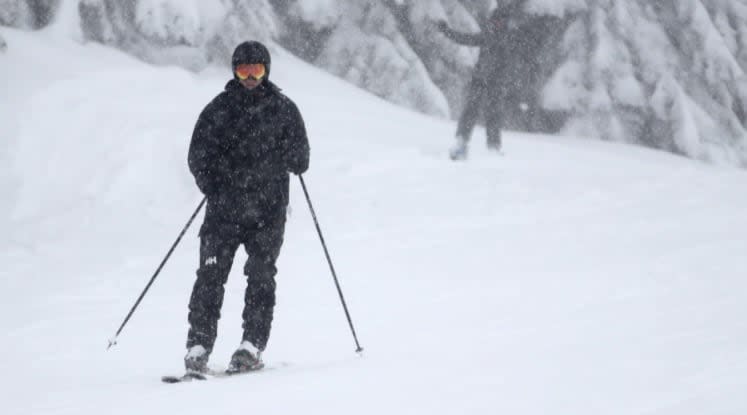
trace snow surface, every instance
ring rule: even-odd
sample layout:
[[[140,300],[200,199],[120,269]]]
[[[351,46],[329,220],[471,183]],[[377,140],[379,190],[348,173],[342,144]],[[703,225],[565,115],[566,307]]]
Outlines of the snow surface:
[[[161,384],[160,375],[181,373],[186,331],[186,306],[197,264],[197,224],[191,228],[112,350],[106,351],[107,343],[201,197],[185,164],[189,138],[198,112],[222,88],[228,73],[213,68],[197,76],[175,67],[152,67],[100,45],[81,46],[47,32],[33,34],[0,28],[9,48],[0,57],[1,186],[0,213],[0,324],[2,328],[0,398],[3,414],[234,414],[238,413],[413,414],[742,414],[747,412],[747,321],[747,216],[746,171],[708,165],[643,148],[576,138],[506,133],[504,158],[486,152],[482,129],[476,134],[467,163],[450,163],[445,155],[455,126],[387,103],[280,52],[274,56],[273,77],[298,104],[306,118],[312,145],[312,167],[305,177],[365,353],[358,357],[298,182],[291,182],[292,213],[279,263],[277,316],[265,361],[278,369],[243,377],[176,385]],[[244,284],[239,264],[231,274],[212,366],[223,367],[240,340],[240,314]]]

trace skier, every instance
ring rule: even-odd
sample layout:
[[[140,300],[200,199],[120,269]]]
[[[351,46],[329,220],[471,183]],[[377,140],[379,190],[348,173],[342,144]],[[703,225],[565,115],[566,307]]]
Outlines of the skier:
[[[468,87],[465,107],[459,119],[456,134],[456,143],[449,153],[452,160],[462,160],[467,157],[468,143],[479,116],[482,107],[485,116],[488,148],[499,152],[502,145],[501,135],[502,119],[499,103],[505,96],[510,87],[505,83],[509,78],[507,73],[512,66],[512,49],[521,41],[518,31],[520,23],[517,17],[523,6],[523,0],[517,0],[507,6],[495,9],[482,31],[475,34],[462,33],[450,28],[445,20],[440,20],[436,27],[449,39],[459,44],[480,47],[479,56]]]
[[[257,41],[248,41],[237,46],[232,57],[233,77],[222,92],[207,105],[198,118],[189,148],[188,163],[197,185],[207,198],[207,208],[200,234],[201,242],[197,275],[189,303],[187,353],[184,360],[187,373],[206,373],[209,356],[214,346],[226,282],[237,250],[242,244],[249,256],[243,270],[247,280],[243,318],[243,335],[240,345],[231,358],[227,372],[234,373],[262,368],[261,354],[268,342],[275,303],[276,263],[283,240],[289,193],[289,172],[299,175],[307,170],[309,163],[309,146],[303,119],[296,105],[270,80],[271,59],[268,49]]]

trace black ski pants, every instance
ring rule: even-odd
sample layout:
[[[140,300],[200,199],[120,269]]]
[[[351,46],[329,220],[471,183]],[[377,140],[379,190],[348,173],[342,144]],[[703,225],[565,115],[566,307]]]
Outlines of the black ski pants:
[[[495,87],[491,86],[489,82],[479,77],[473,77],[468,86],[468,90],[464,109],[458,121],[457,130],[456,135],[468,141],[470,140],[473,130],[476,125],[482,110],[484,112],[486,127],[486,132],[488,144],[500,146],[501,142],[501,130],[503,122],[502,115],[500,109],[500,98],[502,95],[498,89],[490,89]]]
[[[190,326],[187,342],[187,348],[201,344],[209,353],[213,348],[217,334],[217,327],[224,296],[224,287],[231,269],[236,251],[243,244],[248,255],[248,259],[244,267],[247,283],[244,300],[242,341],[247,340],[260,350],[264,350],[269,337],[275,303],[276,276],[277,270],[275,264],[282,246],[285,222],[285,211],[273,220],[260,222],[256,225],[251,227],[221,224],[210,226],[203,226],[201,233],[200,264],[197,273],[197,277],[190,300],[188,318]]]

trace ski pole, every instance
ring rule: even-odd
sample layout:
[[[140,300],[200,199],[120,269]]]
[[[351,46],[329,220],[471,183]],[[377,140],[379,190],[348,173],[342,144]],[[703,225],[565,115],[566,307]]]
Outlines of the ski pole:
[[[150,280],[132,307],[117,331],[114,337],[109,340],[109,344],[107,350],[117,343],[117,338],[129,320],[162,269],[178,244],[205,203],[207,198],[204,197],[182,230],[151,278]]]
[[[298,175],[300,181],[317,231],[331,272],[345,313],[356,345],[356,352],[360,353],[364,350],[359,344],[355,330],[353,326],[352,320],[345,301],[336,273],[332,262],[323,236],[305,183],[302,175]]]

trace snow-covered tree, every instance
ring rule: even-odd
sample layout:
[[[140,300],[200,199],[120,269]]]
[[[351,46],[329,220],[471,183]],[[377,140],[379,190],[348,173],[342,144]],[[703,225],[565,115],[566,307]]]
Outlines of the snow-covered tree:
[[[394,102],[410,106],[427,113],[444,116],[449,114],[448,103],[443,94],[431,79],[425,66],[399,30],[393,16],[382,3],[358,2],[352,1],[346,4],[346,19],[339,23],[327,41],[320,55],[315,62],[333,73],[346,79]]]
[[[245,39],[253,38],[265,41],[277,37],[276,17],[266,0],[254,0],[251,4],[238,0],[80,0],[79,7],[84,36],[88,39],[117,46],[151,62],[177,64],[199,70],[212,61],[226,62],[234,46]]]
[[[29,29],[36,29],[46,26],[51,21],[59,6],[59,0],[0,0],[0,25]]]
[[[277,13],[282,16],[284,25],[281,43],[293,52],[328,71],[391,101],[431,114],[445,116],[449,114],[449,105],[443,93],[433,81],[427,69],[398,23],[397,17],[387,5],[387,1],[353,0],[343,2],[336,0],[307,1],[301,0],[274,0],[273,4]]]
[[[474,48],[461,47],[448,40],[436,30],[434,22],[441,20],[448,20],[461,30],[476,32],[480,29],[475,17],[459,1],[421,2],[414,1],[398,2],[391,0],[385,2],[397,21],[397,26],[425,66],[431,79],[443,92],[451,107],[451,115],[455,116],[460,113],[471,71],[476,61],[478,51]],[[475,5],[480,2],[470,2]]]
[[[737,41],[728,42],[717,29],[706,7],[699,0],[678,0],[651,2],[644,0],[589,0],[585,6],[577,10],[574,24],[566,31],[562,45],[563,61],[543,89],[543,104],[548,108],[564,111],[569,117],[564,129],[568,132],[585,134],[611,140],[635,142],[701,159],[747,165],[743,108],[744,96],[744,72],[733,53],[741,50]],[[722,8],[711,2],[711,10],[717,15],[722,15],[739,3],[720,1]]]

